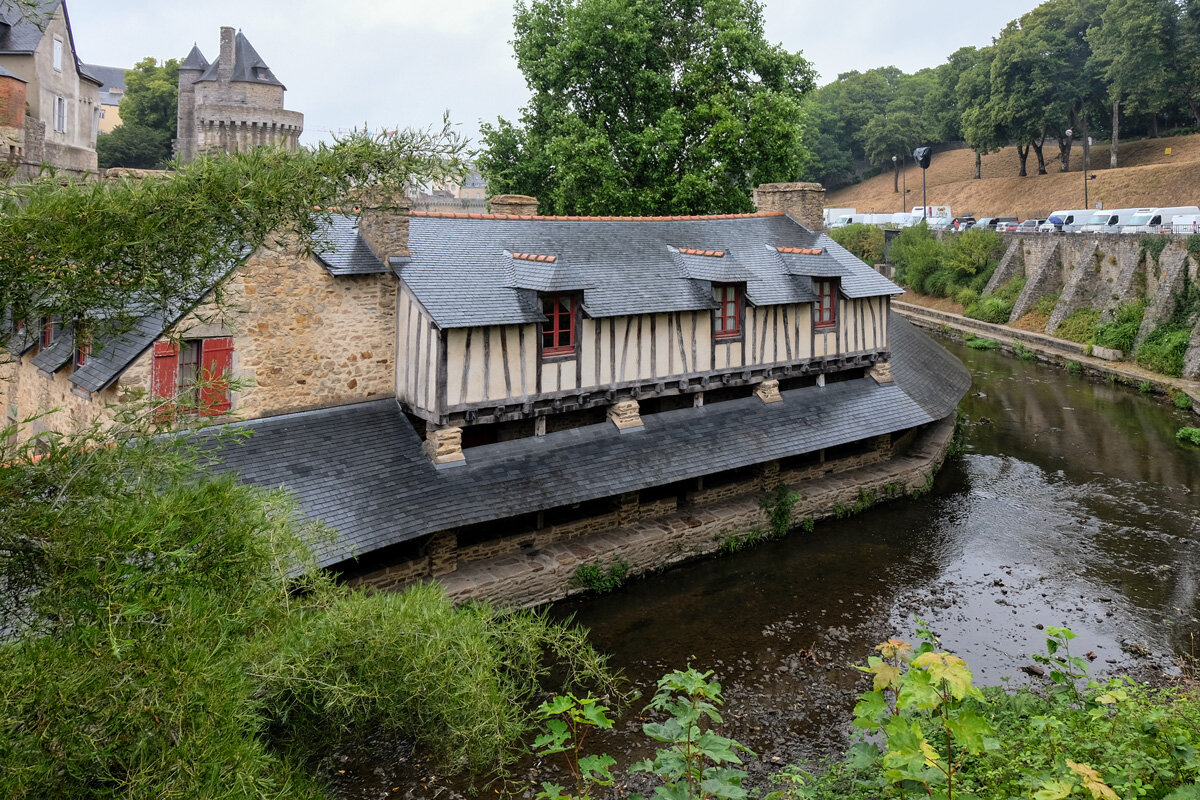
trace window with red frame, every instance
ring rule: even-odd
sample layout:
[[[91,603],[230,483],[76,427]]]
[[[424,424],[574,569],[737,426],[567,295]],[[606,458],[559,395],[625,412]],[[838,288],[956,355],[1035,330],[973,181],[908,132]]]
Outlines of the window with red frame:
[[[814,327],[819,329],[824,328],[833,328],[836,324],[836,283],[832,279],[813,280],[814,290],[818,297],[814,310]]]
[[[41,342],[43,347],[49,347],[55,343],[61,329],[61,326],[56,317],[42,317],[42,329]]]
[[[231,338],[219,338],[185,341],[181,343],[159,342],[154,345],[151,381],[151,394],[157,399],[170,401],[156,415],[160,422],[173,414],[173,402],[177,400],[189,411],[198,411],[203,417],[227,413],[231,408],[229,376],[232,370],[233,343]]]
[[[82,326],[77,326],[76,340],[76,344],[74,356],[74,368],[80,368],[86,365],[90,357],[92,347],[90,337]]]
[[[543,312],[547,319],[542,328],[542,356],[572,355],[576,351],[576,326],[575,299],[568,295],[544,296],[542,303]]]
[[[714,333],[716,339],[727,339],[736,338],[741,335],[741,300],[739,288],[734,285],[716,285],[714,289],[714,294],[719,306],[715,316]]]

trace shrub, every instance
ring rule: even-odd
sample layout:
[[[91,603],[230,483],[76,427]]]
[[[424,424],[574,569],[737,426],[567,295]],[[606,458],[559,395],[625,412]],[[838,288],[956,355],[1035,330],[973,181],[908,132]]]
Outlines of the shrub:
[[[971,349],[989,351],[994,351],[1000,348],[999,342],[991,339],[980,337],[976,337],[970,336],[965,341],[966,345]]]
[[[1128,355],[1133,352],[1135,340],[1143,319],[1146,303],[1144,299],[1140,299],[1120,306],[1115,311],[1113,321],[1096,324],[1091,340],[1096,346],[1119,350]]]
[[[864,262],[874,265],[882,261],[884,253],[885,235],[882,229],[873,225],[856,224],[830,230],[829,235],[833,240]]]
[[[1141,366],[1164,375],[1178,377],[1182,375],[1184,359],[1190,340],[1190,330],[1176,327],[1168,323],[1158,327],[1149,335],[1137,351],[1136,361]]]
[[[1139,384],[1138,389],[1140,393],[1147,394],[1153,393],[1154,389],[1154,384],[1146,379]]]
[[[583,564],[578,566],[573,576],[572,581],[575,585],[597,593],[606,593],[615,590],[623,584],[629,569],[629,563],[622,561],[615,561],[604,567],[593,564]]]
[[[1033,310],[1039,314],[1048,317],[1053,314],[1060,296],[1056,294],[1041,297],[1036,302]]]
[[[1080,361],[1073,360],[1068,360],[1065,365],[1067,373],[1074,375],[1081,375],[1083,371],[1083,367]]]
[[[1176,436],[1177,440],[1195,445],[1200,447],[1200,428],[1192,427],[1183,427],[1178,430]]]
[[[964,316],[996,324],[1003,324],[1008,322],[1011,316],[1013,306],[1013,302],[996,295],[990,295],[981,299],[964,310]]]
[[[1004,246],[1003,238],[992,230],[973,229],[959,235],[950,240],[946,247],[945,264],[953,276],[955,282],[962,282],[986,272],[990,276],[1003,252]]]
[[[979,292],[972,288],[968,287],[960,288],[955,294],[954,297],[955,302],[961,305],[965,308],[974,304],[978,301],[980,296]]]
[[[897,268],[897,279],[907,287],[918,293],[925,293],[924,284],[926,278],[936,271],[941,261],[942,247],[925,225],[918,225],[903,229],[891,246],[891,259]]]
[[[1057,337],[1081,343],[1088,343],[1092,341],[1101,316],[1099,311],[1091,308],[1084,308],[1073,313],[1061,322],[1054,332]]]
[[[1172,402],[1177,409],[1184,410],[1189,410],[1192,406],[1192,399],[1186,392],[1178,392],[1172,396]]]

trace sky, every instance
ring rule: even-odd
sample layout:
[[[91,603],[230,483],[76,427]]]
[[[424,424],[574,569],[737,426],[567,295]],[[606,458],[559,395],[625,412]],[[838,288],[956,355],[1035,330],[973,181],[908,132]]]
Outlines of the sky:
[[[66,0],[78,54],[85,63],[127,67],[148,56],[182,59],[195,43],[210,61],[217,60],[220,26],[239,27],[287,89],[285,107],[305,114],[304,142],[310,143],[340,130],[367,127],[378,129],[439,124],[446,109],[465,134],[475,139],[480,121],[517,117],[530,96],[512,53],[512,3],[505,0],[199,0]],[[893,64],[906,72],[941,63],[959,46],[988,44],[1006,23],[1036,6],[1038,0],[975,2],[897,2],[893,0],[763,0],[767,40],[803,54],[816,66],[822,86],[843,72]]]

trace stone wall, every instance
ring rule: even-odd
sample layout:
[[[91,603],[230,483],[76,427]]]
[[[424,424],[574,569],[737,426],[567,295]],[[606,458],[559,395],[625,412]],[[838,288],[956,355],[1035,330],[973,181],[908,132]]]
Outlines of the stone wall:
[[[1156,327],[1169,319],[1174,312],[1177,300],[1187,284],[1200,281],[1200,263],[1187,251],[1188,236],[1161,235],[1168,241],[1157,259],[1147,247],[1143,234],[1094,235],[1076,234],[1045,234],[1021,235],[1005,234],[1006,250],[985,291],[993,292],[1016,276],[1025,276],[1026,283],[1013,308],[1010,323],[1028,314],[1042,298],[1057,296],[1057,301],[1043,332],[1052,335],[1064,320],[1081,309],[1091,308],[1100,311],[1103,320],[1110,320],[1117,307],[1145,297],[1147,305],[1136,343],[1140,344]],[[1185,362],[1184,378],[1200,379],[1200,320],[1196,320]]]
[[[760,185],[754,192],[754,200],[757,210],[762,213],[785,213],[808,229],[814,231],[821,231],[824,225],[825,188],[819,183],[773,183]]]
[[[926,489],[928,480],[944,458],[955,425],[953,417],[925,428],[863,442],[862,451],[840,459],[824,461],[802,470],[780,470],[778,461],[761,463],[737,480],[709,489],[689,493],[683,506],[675,496],[638,503],[636,493],[614,498],[615,511],[458,548],[456,572],[436,575],[431,553],[351,579],[351,584],[388,589],[436,576],[456,599],[482,598],[508,605],[533,605],[563,597],[577,590],[569,584],[577,567],[588,562],[604,566],[618,560],[629,564],[631,575],[647,572],[678,561],[713,553],[732,537],[742,536],[768,524],[760,498],[780,482],[804,494],[792,509],[793,524],[824,518],[862,504],[864,497],[872,502]]]

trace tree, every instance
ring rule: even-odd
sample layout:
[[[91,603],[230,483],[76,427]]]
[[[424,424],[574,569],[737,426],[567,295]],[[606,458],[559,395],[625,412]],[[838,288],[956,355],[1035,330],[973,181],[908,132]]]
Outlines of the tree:
[[[65,323],[86,320],[95,340],[121,334],[146,315],[197,301],[251,249],[286,231],[297,235],[300,242],[309,244],[333,207],[370,185],[405,186],[412,176],[436,179],[463,174],[466,143],[447,119],[441,128],[374,136],[359,133],[297,152],[261,147],[244,153],[203,157],[166,174],[138,180],[60,184],[56,179],[9,187],[0,198],[0,295],[7,311],[34,324],[43,317],[56,317]],[[7,325],[0,333],[0,344],[7,344],[14,331]]]
[[[1156,113],[1164,107],[1175,82],[1171,70],[1174,60],[1173,50],[1177,7],[1174,0],[1111,0],[1101,16],[1101,24],[1088,30],[1087,37],[1109,93],[1112,104],[1112,136],[1110,148],[1110,166],[1116,168],[1119,137],[1119,110],[1123,104],[1127,113]]]
[[[477,163],[493,190],[535,195],[547,213],[651,214],[748,211],[752,190],[759,183],[793,180],[812,167],[801,101],[813,86],[814,72],[806,60],[764,40],[762,6],[755,0],[521,0],[515,10],[515,52],[533,96],[517,124],[504,119],[483,126],[484,151]]]
[[[156,129],[124,121],[111,131],[99,135],[96,144],[99,168],[122,167],[145,169],[161,169],[170,158],[171,146],[171,137]]]
[[[1176,60],[1175,65],[1183,91],[1183,97],[1195,120],[1197,127],[1200,127],[1200,0],[1182,0],[1177,32]]]
[[[981,155],[998,151],[1005,143],[1004,131],[995,116],[990,92],[992,63],[995,49],[988,47],[980,50],[974,64],[962,72],[957,88],[957,94],[960,123],[964,138],[976,155],[975,179],[981,179]]]
[[[97,140],[99,167],[159,168],[172,158],[171,142],[177,131],[178,75],[179,60],[171,59],[160,65],[152,56],[138,62],[133,69],[126,71],[126,92],[120,103],[121,124],[109,133],[101,134]]]

